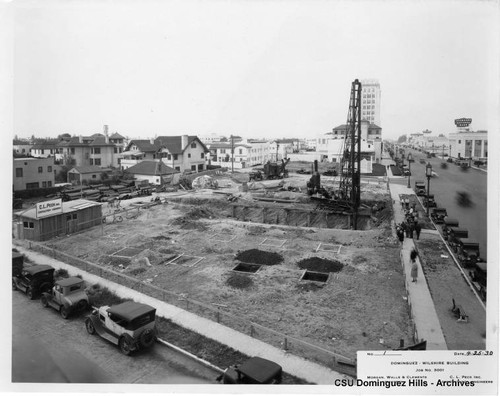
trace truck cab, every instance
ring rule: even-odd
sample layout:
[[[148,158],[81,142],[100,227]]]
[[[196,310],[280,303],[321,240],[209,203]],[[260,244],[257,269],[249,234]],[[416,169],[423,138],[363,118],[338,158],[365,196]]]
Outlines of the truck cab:
[[[479,247],[479,243],[469,238],[463,238],[458,241],[457,247],[459,262],[466,267],[472,267],[479,259],[480,252]]]
[[[425,182],[421,181],[416,181],[415,184],[415,191],[417,196],[424,196],[426,193],[426,189]]]
[[[424,195],[423,202],[424,206],[427,207],[437,207],[437,203],[435,201],[434,194],[429,194],[425,196]]]

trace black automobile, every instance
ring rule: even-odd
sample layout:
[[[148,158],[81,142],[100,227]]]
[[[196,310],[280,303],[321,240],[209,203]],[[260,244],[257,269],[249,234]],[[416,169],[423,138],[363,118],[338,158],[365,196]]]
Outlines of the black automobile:
[[[12,282],[13,290],[20,290],[27,294],[27,295],[31,300],[45,292],[49,292],[52,288],[54,284],[54,268],[48,265],[34,265],[34,266],[19,268],[13,266],[13,273]]]
[[[226,369],[222,375],[217,378],[217,381],[221,381],[225,384],[280,384],[282,381],[282,367],[276,363],[266,359],[258,357],[252,357],[240,365],[233,365]]]

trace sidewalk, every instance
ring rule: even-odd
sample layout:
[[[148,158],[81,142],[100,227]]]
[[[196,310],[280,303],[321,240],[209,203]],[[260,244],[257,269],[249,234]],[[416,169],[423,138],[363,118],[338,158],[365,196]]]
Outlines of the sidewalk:
[[[408,295],[408,301],[412,315],[416,328],[416,338],[419,340],[427,340],[427,350],[448,350],[430,291],[425,278],[421,264],[419,259],[417,259],[418,269],[418,279],[416,283],[411,282],[411,271],[410,252],[415,246],[413,239],[409,238],[405,238],[401,251],[401,259],[404,270]],[[395,223],[401,223],[404,219],[404,214],[401,205],[400,194],[409,195],[415,193],[404,184],[400,184],[395,180],[404,179],[403,177],[395,177],[391,183],[392,174],[388,167],[389,184],[391,196],[393,201],[394,219]],[[438,232],[431,230],[422,230],[422,233],[428,232],[433,233]]]
[[[15,246],[19,251],[35,263],[41,263],[50,265],[57,269],[66,269],[71,276],[81,274],[86,282],[93,283],[98,283],[123,298],[131,298],[136,301],[156,307],[158,315],[171,320],[178,325],[226,345],[249,356],[259,356],[273,361],[281,365],[284,371],[312,383],[323,385],[332,385],[336,379],[351,378],[347,376],[302,358],[289,354],[284,351],[244,334],[212,321],[198,316],[182,309],[145,295],[136,291],[86,272],[62,262],[20,246]]]

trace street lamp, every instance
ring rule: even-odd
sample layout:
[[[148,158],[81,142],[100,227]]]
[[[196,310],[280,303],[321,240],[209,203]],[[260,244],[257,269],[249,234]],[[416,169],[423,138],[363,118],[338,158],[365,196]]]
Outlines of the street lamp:
[[[432,176],[432,166],[429,161],[426,166],[427,187],[427,216],[429,216],[429,199],[430,179]]]
[[[407,159],[408,159],[409,174],[408,175],[408,183],[407,187],[410,188],[411,188],[410,180],[411,172],[411,166],[412,156],[411,151],[408,155]]]

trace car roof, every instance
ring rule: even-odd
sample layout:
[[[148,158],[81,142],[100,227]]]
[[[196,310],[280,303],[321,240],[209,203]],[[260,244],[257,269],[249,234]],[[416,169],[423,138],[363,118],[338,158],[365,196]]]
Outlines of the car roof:
[[[54,268],[48,265],[34,265],[34,266],[22,268],[31,274],[34,274],[50,270],[54,271]]]
[[[479,243],[477,241],[470,238],[463,238],[460,240],[462,244],[466,245],[475,246],[479,247]]]
[[[447,211],[446,208],[439,207],[435,207],[434,209],[433,207],[433,211]]]
[[[464,228],[456,227],[450,227],[450,230],[454,232],[468,232],[468,230]]]
[[[487,263],[483,262],[476,262],[475,264],[479,269],[485,271],[486,273],[487,269]]]
[[[457,227],[459,223],[457,219],[445,217],[444,221],[446,225],[447,224],[456,223],[457,225]]]
[[[258,357],[252,357],[239,366],[238,369],[241,373],[251,378],[260,383],[265,383],[271,380],[278,374],[282,371],[282,367],[276,363],[266,359]]]
[[[69,286],[83,282],[83,281],[81,278],[77,277],[70,277],[68,278],[62,279],[57,281],[56,283],[64,287],[67,286]]]
[[[108,312],[121,317],[129,321],[134,319],[138,317],[156,310],[156,309],[148,305],[131,301],[127,301],[125,302],[108,308]]]

